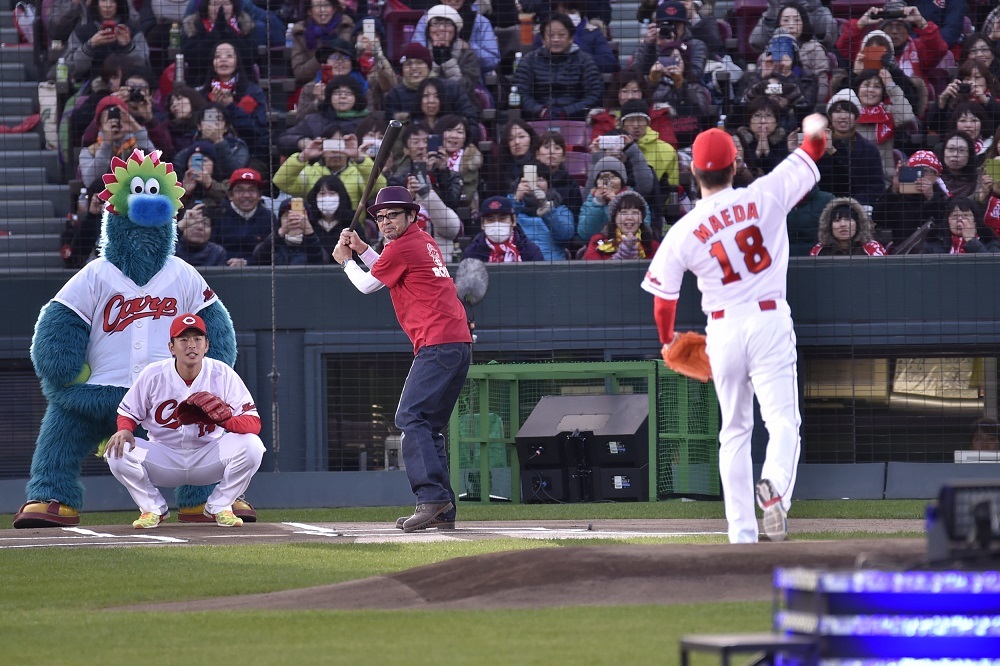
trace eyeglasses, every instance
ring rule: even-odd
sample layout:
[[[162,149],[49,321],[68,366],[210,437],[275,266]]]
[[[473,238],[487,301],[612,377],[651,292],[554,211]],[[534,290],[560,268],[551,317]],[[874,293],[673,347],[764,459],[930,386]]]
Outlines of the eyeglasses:
[[[992,52],[990,48],[986,46],[978,46],[969,50],[969,54],[980,53],[987,53]]]
[[[954,154],[968,154],[969,151],[968,148],[959,146],[955,147],[946,146],[943,152]]]
[[[387,220],[391,222],[396,220],[398,216],[407,212],[403,210],[399,210],[397,211],[389,212],[384,214],[375,216],[375,220],[377,224],[381,224]]]
[[[349,55],[341,53],[335,53],[328,56],[328,61],[332,61],[336,62],[338,61],[342,62],[351,60],[351,57]]]

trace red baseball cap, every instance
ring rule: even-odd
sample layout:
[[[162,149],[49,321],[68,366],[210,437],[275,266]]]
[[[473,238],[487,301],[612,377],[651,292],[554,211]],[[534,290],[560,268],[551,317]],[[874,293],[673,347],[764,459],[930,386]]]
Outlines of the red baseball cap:
[[[176,338],[189,329],[195,329],[207,336],[206,326],[203,320],[200,316],[190,313],[186,313],[180,315],[173,320],[170,327],[170,339]]]
[[[242,183],[251,183],[255,185],[259,188],[263,188],[263,183],[261,175],[257,170],[250,168],[242,168],[234,171],[229,180],[229,188],[231,189],[235,184]]]
[[[722,129],[712,128],[699,134],[695,139],[692,147],[693,165],[703,171],[715,171],[729,167],[738,156],[733,137]]]

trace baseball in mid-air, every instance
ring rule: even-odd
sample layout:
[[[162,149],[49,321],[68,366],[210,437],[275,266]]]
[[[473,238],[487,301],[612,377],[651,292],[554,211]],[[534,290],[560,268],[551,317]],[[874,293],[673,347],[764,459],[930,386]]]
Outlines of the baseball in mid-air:
[[[806,117],[803,121],[802,125],[803,133],[809,136],[815,136],[825,131],[827,124],[827,120],[823,115],[814,113]]]

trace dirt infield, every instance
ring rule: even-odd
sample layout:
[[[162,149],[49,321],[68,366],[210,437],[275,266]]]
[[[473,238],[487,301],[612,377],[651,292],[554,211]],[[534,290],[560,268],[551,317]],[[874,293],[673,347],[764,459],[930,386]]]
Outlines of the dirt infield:
[[[316,587],[261,594],[119,608],[114,610],[198,611],[204,610],[429,609],[508,609],[579,605],[663,604],[733,601],[765,601],[773,598],[772,576],[775,566],[832,569],[863,567],[890,569],[919,564],[927,548],[923,538],[890,538],[835,540],[808,540],[794,537],[786,542],[749,545],[709,544],[593,545],[507,551],[446,561],[388,575]],[[689,535],[724,535],[725,520],[604,520],[588,523],[577,521],[524,521],[505,523],[462,523],[458,530],[407,534],[381,523],[256,523],[237,530],[169,523],[156,530],[138,532],[125,526],[0,532],[0,547],[109,547],[140,544],[155,547],[182,547],[188,545],[295,542],[366,543],[410,543],[503,538],[589,540],[645,536],[669,539]],[[890,534],[921,531],[922,521],[799,520],[792,525],[796,533],[866,531]]]

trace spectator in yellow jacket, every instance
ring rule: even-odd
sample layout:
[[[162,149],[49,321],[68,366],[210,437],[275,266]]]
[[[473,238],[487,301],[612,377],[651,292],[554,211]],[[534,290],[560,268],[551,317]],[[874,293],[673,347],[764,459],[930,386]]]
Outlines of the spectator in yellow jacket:
[[[352,134],[345,135],[337,128],[328,137],[311,139],[301,151],[293,154],[282,164],[274,175],[273,182],[280,190],[292,196],[305,197],[323,176],[337,175],[347,191],[353,209],[363,204],[360,200],[368,177],[374,165],[371,158],[359,150],[357,137]],[[386,186],[384,175],[378,175],[374,191]]]
[[[649,165],[653,170],[658,181],[662,182],[665,174],[670,185],[677,185],[679,181],[679,170],[677,153],[674,147],[660,139],[658,132],[650,127],[650,114],[648,102],[642,99],[630,99],[623,104],[619,122],[622,130],[626,132],[635,140]]]

